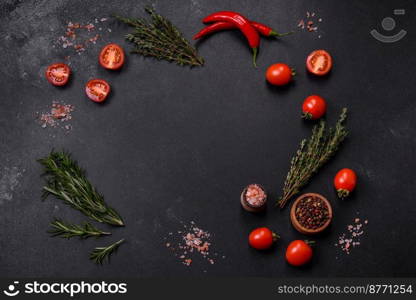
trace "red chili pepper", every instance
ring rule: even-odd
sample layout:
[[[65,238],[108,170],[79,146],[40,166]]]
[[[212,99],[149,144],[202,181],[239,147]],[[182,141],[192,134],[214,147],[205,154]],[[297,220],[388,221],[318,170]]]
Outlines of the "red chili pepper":
[[[258,33],[250,23],[245,17],[235,12],[229,11],[221,11],[212,14],[204,18],[203,21],[204,23],[221,22],[226,22],[234,24],[245,36],[253,52],[253,63],[256,67],[256,58],[260,42],[260,38]]]
[[[237,28],[235,24],[226,22],[217,22],[207,26],[198,32],[193,38],[195,40],[205,36],[219,31],[233,29]],[[274,36],[278,37],[287,35],[292,33],[293,32],[283,33],[279,33],[275,31],[270,27],[264,24],[252,21],[250,21],[251,25],[262,35],[268,37]]]

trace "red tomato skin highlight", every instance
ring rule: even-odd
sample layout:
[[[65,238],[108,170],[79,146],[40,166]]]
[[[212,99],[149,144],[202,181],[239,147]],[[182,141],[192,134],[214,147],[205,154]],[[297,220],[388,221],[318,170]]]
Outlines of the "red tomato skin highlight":
[[[250,233],[249,238],[249,242],[250,246],[258,250],[263,250],[267,249],[271,247],[274,241],[274,237],[273,232],[269,229],[265,227],[261,227],[256,229],[255,229]]]
[[[311,95],[305,99],[302,106],[302,110],[306,118],[311,118],[309,119],[315,120],[321,118],[326,112],[326,106],[327,108],[326,102],[323,98],[317,95]]]

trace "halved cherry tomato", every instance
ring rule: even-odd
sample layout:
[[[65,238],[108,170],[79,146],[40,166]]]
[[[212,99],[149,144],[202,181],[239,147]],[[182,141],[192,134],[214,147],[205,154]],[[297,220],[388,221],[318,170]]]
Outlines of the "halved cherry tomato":
[[[124,63],[125,56],[123,50],[119,45],[115,44],[107,44],[101,51],[99,57],[99,62],[101,66],[107,69],[115,70],[121,68]]]
[[[290,243],[286,251],[286,259],[288,263],[294,266],[299,266],[303,265],[307,263],[311,260],[313,254],[313,250],[309,244],[302,240],[295,240]]]
[[[87,95],[92,101],[97,102],[103,102],[106,98],[110,92],[110,86],[105,80],[99,79],[91,79],[86,85],[86,86],[85,90]]]
[[[306,98],[303,103],[302,109],[304,118],[309,119],[315,120],[320,118],[325,114],[326,110],[326,104],[325,100],[321,97],[317,95],[311,95]]]
[[[334,179],[334,185],[336,190],[339,197],[340,198],[344,198],[348,196],[350,192],[351,192],[355,189],[357,180],[357,178],[356,174],[353,170],[346,168],[339,170]]]
[[[307,57],[306,64],[308,71],[316,75],[321,76],[325,75],[331,70],[332,66],[332,58],[328,52],[324,50],[315,50]]]
[[[263,250],[267,249],[271,247],[274,241],[276,241],[279,237],[279,236],[266,227],[261,227],[252,231],[249,236],[249,242],[250,246],[254,248],[259,250]]]
[[[294,72],[287,64],[281,63],[270,65],[266,72],[266,79],[270,84],[278,86],[282,86],[288,84],[292,79]]]
[[[45,74],[48,81],[52,84],[56,86],[62,86],[66,84],[68,82],[71,71],[68,65],[67,65],[63,63],[57,63],[50,65],[46,70]]]

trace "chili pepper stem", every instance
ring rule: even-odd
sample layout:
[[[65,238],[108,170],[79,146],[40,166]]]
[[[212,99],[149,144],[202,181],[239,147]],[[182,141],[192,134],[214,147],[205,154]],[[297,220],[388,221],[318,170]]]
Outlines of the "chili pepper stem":
[[[293,31],[284,33],[279,33],[273,30],[269,33],[270,38],[271,37],[281,37],[293,34],[294,33]]]
[[[253,63],[254,67],[257,67],[256,61],[257,57],[258,49],[256,48],[252,48],[253,54]]]

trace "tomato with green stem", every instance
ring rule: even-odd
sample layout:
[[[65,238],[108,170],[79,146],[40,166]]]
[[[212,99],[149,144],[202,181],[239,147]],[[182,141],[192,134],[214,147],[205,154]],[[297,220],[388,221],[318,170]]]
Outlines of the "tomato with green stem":
[[[266,80],[271,84],[277,86],[281,86],[286,85],[291,81],[292,81],[294,74],[295,76],[295,71],[288,66],[287,64],[282,63],[279,63],[269,66],[266,72]]]
[[[349,194],[355,189],[357,181],[357,177],[355,172],[352,170],[348,168],[344,168],[344,169],[339,170],[334,179],[334,186],[337,192],[339,198],[343,198],[348,197]]]
[[[295,240],[290,243],[287,248],[286,253],[286,259],[288,263],[294,266],[300,266],[304,265],[310,261],[312,259],[313,253],[312,247],[310,245],[311,242],[307,242],[302,240]]]
[[[326,101],[321,97],[317,95],[311,95],[306,98],[303,103],[302,108],[302,113],[303,111],[302,117],[306,119],[308,119],[315,120],[320,118],[325,114],[326,110]]]
[[[249,236],[249,242],[250,246],[256,249],[261,250],[269,249],[272,245],[279,237],[276,233],[272,232],[269,228],[265,227],[261,227],[252,231]]]

